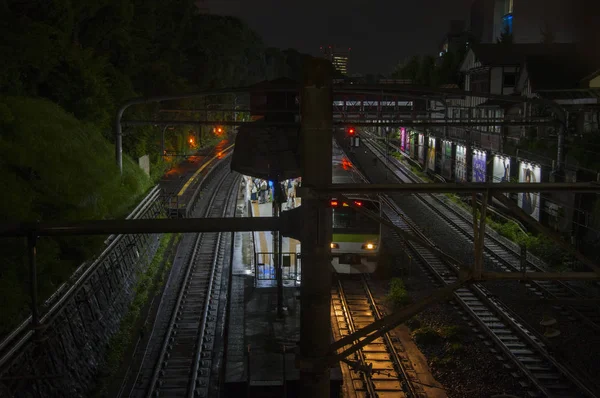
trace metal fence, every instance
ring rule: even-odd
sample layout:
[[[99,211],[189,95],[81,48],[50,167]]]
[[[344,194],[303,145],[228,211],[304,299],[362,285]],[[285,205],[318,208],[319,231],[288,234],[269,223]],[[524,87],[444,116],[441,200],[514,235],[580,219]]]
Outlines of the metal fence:
[[[282,277],[285,286],[298,286],[300,283],[301,268],[300,253],[288,252],[281,253],[282,267]],[[271,252],[255,252],[254,263],[255,283],[256,285],[256,281],[276,281],[275,262],[275,253]]]

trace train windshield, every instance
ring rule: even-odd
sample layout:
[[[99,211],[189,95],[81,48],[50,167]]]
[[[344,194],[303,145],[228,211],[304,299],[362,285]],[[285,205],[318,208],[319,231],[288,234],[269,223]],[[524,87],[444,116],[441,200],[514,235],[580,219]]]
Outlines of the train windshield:
[[[358,212],[351,207],[338,207],[332,209],[333,215],[332,225],[333,229],[333,233],[356,233],[379,234],[380,226],[379,222],[370,218],[362,213]],[[365,206],[366,209],[379,215],[379,210],[377,204],[368,202]]]

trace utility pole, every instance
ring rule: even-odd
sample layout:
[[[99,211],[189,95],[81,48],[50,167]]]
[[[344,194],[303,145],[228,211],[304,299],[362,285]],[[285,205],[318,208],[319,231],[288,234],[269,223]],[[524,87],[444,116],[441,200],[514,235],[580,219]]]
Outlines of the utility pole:
[[[301,210],[303,222],[301,237],[301,251],[302,265],[300,345],[300,352],[297,361],[300,371],[301,397],[312,398],[322,398],[329,397],[330,387],[330,370],[325,364],[329,351],[331,331],[330,316],[331,263],[330,256],[331,224],[331,211],[326,206],[327,201],[318,198],[311,193],[303,193]],[[305,65],[305,75],[301,95],[301,150],[303,161],[302,189],[320,188],[331,184],[332,178],[331,158],[332,150],[332,95],[331,66],[326,60],[307,58]]]

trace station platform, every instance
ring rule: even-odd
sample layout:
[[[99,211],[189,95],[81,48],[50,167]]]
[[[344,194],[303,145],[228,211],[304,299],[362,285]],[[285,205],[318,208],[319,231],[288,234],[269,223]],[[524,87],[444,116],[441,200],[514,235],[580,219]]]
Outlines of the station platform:
[[[227,139],[223,139],[214,147],[201,150],[195,154],[190,156],[184,161],[178,164],[168,171],[160,180],[159,185],[162,191],[166,201],[168,216],[174,218],[182,218],[187,216],[189,211],[190,205],[195,199],[198,186],[204,177],[215,167],[220,164],[220,160],[224,159],[232,153],[233,145],[231,141]]]
[[[275,266],[274,247],[277,243],[273,239],[273,233],[269,231],[256,231],[252,234],[254,257],[254,265],[255,286],[263,288],[272,287],[276,287]],[[288,237],[282,237],[282,264],[283,282],[285,287],[296,287],[300,286],[300,278],[301,268],[300,253],[301,249],[299,241]],[[250,206],[249,216],[254,217],[269,217],[273,215],[273,202],[260,203],[258,200],[252,202],[248,186],[246,183],[246,203]],[[301,199],[295,198],[295,207],[299,206]],[[282,211],[286,211],[288,204],[282,204]]]
[[[289,259],[283,261],[284,288],[283,293],[284,317],[277,317],[277,292],[273,259],[273,235],[269,232],[240,232],[234,234],[232,264],[231,291],[229,303],[229,313],[227,342],[225,352],[225,371],[223,396],[270,397],[297,397],[299,389],[299,372],[295,364],[296,350],[300,337],[300,261],[296,254],[300,252],[300,243],[293,239],[286,238],[282,240],[284,260],[287,253]],[[247,180],[245,192],[240,194],[237,206],[238,216],[272,216],[272,203],[260,203],[251,201],[249,185]],[[331,374],[331,396],[339,396],[342,383],[342,377],[340,368],[334,368]],[[300,205],[300,199],[296,199],[296,205]]]

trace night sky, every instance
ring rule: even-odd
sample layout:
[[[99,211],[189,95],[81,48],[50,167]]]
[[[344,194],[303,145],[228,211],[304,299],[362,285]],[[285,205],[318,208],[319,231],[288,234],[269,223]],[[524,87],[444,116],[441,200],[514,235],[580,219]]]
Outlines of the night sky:
[[[232,15],[242,19],[263,38],[266,45],[283,49],[294,48],[301,52],[318,55],[320,45],[335,45],[352,48],[350,73],[389,73],[397,63],[412,55],[436,54],[438,47],[449,27],[450,20],[456,19],[468,21],[471,0],[344,0],[206,0],[204,4],[213,14]]]

